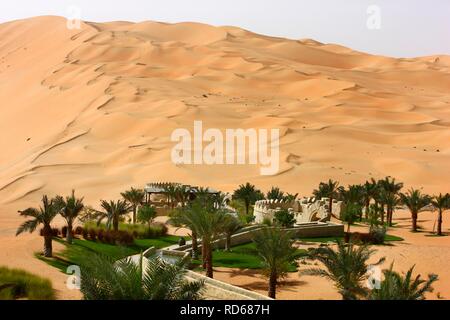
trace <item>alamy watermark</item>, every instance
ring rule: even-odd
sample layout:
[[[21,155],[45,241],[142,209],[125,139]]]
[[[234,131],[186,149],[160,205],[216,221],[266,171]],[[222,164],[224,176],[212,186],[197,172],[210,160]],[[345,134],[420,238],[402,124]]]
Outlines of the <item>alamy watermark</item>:
[[[370,30],[377,30],[381,29],[381,8],[377,5],[371,5],[367,8],[366,12],[368,16],[366,23],[367,28]]]
[[[180,128],[173,131],[171,137],[171,142],[178,142],[172,149],[171,156],[172,162],[176,164],[197,165],[224,165],[240,165],[247,164],[260,166],[260,175],[274,175],[278,173],[279,169],[279,145],[280,133],[279,129],[226,129],[224,133],[220,129],[210,128],[203,132],[203,125],[202,121],[194,121],[193,137],[188,129]]]
[[[366,284],[368,288],[372,290],[375,289],[380,289],[382,278],[382,271],[380,267],[375,265],[369,265],[367,271],[368,276]]]
[[[66,274],[69,274],[68,278],[67,276],[66,287],[70,290],[80,290],[81,284],[81,270],[79,266],[77,265],[71,265],[67,267]]]
[[[77,6],[69,6],[67,10],[68,15],[67,18],[66,25],[69,30],[77,29],[81,29],[81,8]]]

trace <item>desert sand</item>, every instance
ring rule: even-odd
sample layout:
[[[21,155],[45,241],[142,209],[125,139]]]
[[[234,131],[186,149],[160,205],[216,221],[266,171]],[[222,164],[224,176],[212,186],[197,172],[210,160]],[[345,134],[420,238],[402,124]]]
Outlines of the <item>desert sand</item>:
[[[0,264],[19,266],[52,278],[64,298],[77,297],[64,291],[60,281],[64,276],[31,256],[42,247],[38,235],[14,237],[14,232],[22,220],[16,210],[37,205],[42,195],[68,194],[73,188],[95,207],[100,199],[118,199],[120,192],[132,186],[142,187],[148,182],[171,181],[211,187],[231,192],[237,185],[250,181],[265,191],[274,184],[286,191],[309,195],[319,182],[332,177],[343,185],[391,175],[405,183],[405,187],[422,187],[427,193],[450,192],[450,56],[436,56],[402,59],[371,55],[333,44],[323,44],[313,40],[293,40],[260,35],[235,27],[217,27],[196,23],[118,22],[104,23],[83,22],[80,29],[68,30],[65,18],[44,16],[0,24]],[[280,172],[273,176],[261,176],[258,165],[175,165],[169,157],[174,143],[169,140],[175,128],[192,129],[194,120],[201,120],[205,128],[280,128]],[[412,234],[408,241],[425,247],[422,251],[429,255],[428,246],[449,245],[446,238],[426,238]]]

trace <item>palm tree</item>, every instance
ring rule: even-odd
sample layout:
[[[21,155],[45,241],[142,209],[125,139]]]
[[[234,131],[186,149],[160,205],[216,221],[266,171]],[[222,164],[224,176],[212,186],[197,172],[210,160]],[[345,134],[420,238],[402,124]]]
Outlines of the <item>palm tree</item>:
[[[285,200],[290,202],[294,202],[297,198],[299,194],[297,193],[295,194],[287,193],[284,197]]]
[[[244,184],[246,185],[240,185],[239,188],[234,191],[233,197],[234,199],[238,199],[244,201],[246,212],[246,216],[250,215],[249,214],[249,210],[251,204],[252,206],[256,201],[261,199],[264,197],[260,190],[256,189],[256,187],[249,183]]]
[[[445,210],[450,208],[450,193],[449,195],[448,193],[444,195],[440,194],[438,196],[434,196],[431,201],[431,203],[438,211],[437,235],[442,235],[442,214]]]
[[[125,200],[109,201],[101,200],[101,207],[105,210],[98,212],[99,216],[98,223],[100,223],[105,218],[107,218],[107,228],[110,229],[112,223],[114,232],[119,230],[119,221],[120,217],[127,214],[130,210],[129,206]]]
[[[418,213],[426,206],[430,203],[430,197],[424,194],[422,194],[420,190],[415,189],[411,188],[406,194],[401,193],[400,195],[401,199],[401,203],[407,206],[411,213],[412,219],[412,231],[417,233],[417,223]]]
[[[384,188],[380,190],[380,196],[379,198],[384,208],[385,205],[386,207],[386,211],[387,215],[386,217],[387,223],[389,227],[392,227],[392,222],[394,210],[395,210],[396,206],[400,204],[400,200],[399,196],[395,193],[390,191],[386,191]],[[382,219],[384,223],[384,214],[382,218]]]
[[[347,190],[343,189],[341,192],[341,197],[344,202],[346,206],[350,206],[354,209],[359,208],[358,214],[355,218],[359,218],[360,222],[362,219],[362,208],[364,204],[364,187],[361,185],[349,185]]]
[[[225,234],[225,251],[231,251],[231,236],[241,229],[242,229],[243,226],[240,220],[230,214],[228,215],[227,215],[223,225],[223,231]]]
[[[316,268],[303,270],[299,273],[306,275],[315,275],[327,278],[334,282],[336,287],[344,300],[355,300],[360,297],[364,297],[367,293],[367,289],[363,286],[363,282],[368,278],[368,261],[374,252],[367,245],[356,247],[351,243],[347,245],[338,240],[336,251],[329,247],[320,247],[313,250],[310,254],[311,258],[319,260],[325,266],[326,270]],[[386,259],[382,258],[374,265],[380,264]]]
[[[177,185],[173,184],[169,184],[165,186],[164,187],[164,191],[167,197],[167,204],[173,209],[175,206],[175,200],[177,192]]]
[[[346,234],[347,232],[348,239],[350,239],[350,227],[361,215],[362,210],[362,206],[360,204],[351,202],[347,204],[346,204],[341,213],[341,220],[347,223],[347,229]]]
[[[121,194],[122,197],[131,204],[131,206],[133,213],[133,217],[132,221],[134,225],[135,224],[137,220],[137,210],[140,205],[141,205],[145,198],[145,193],[144,191],[140,189],[136,189],[132,187],[131,189],[122,193]]]
[[[174,195],[175,204],[181,204],[181,206],[185,206],[189,199],[190,194],[188,189],[184,186],[176,186],[174,190],[173,197]],[[199,188],[197,194],[208,194],[208,189],[203,188]]]
[[[399,201],[397,196],[400,191],[403,187],[403,183],[399,183],[395,181],[395,178],[387,177],[377,182],[382,192],[384,193],[383,198],[385,200],[384,204],[386,205],[387,213],[387,221],[389,226],[392,226],[393,213],[395,208]]]
[[[138,221],[143,223],[147,223],[149,228],[150,228],[153,221],[157,214],[156,209],[152,206],[148,205],[144,205],[139,208],[137,216]]]
[[[54,199],[49,200],[45,194],[42,199],[42,205],[38,208],[29,208],[25,210],[19,212],[21,216],[28,217],[33,218],[23,223],[18,229],[16,233],[16,236],[28,230],[31,233],[35,231],[37,227],[41,224],[43,225],[44,249],[44,257],[52,257],[52,232],[51,223],[52,221],[58,213],[59,209],[55,203]]]
[[[84,209],[83,198],[75,198],[75,190],[72,190],[72,194],[64,199],[63,197],[59,196],[55,197],[55,202],[60,209],[60,213],[62,217],[66,220],[67,224],[67,231],[66,238],[68,243],[72,245],[73,239],[73,224],[75,220],[78,216]]]
[[[182,207],[172,211],[169,214],[169,218],[168,223],[176,227],[185,227],[191,230],[190,236],[192,240],[192,257],[197,260],[198,256],[198,234],[195,228],[195,226],[190,218],[190,216],[186,214],[186,210]]]
[[[185,207],[181,209],[183,218],[188,222],[187,224],[192,226],[202,241],[202,257],[206,271],[206,276],[212,278],[213,278],[213,266],[212,245],[213,243],[223,231],[224,225],[225,225],[228,213],[223,208],[213,201],[200,197],[190,203]]]
[[[288,270],[289,265],[294,261],[296,249],[293,246],[292,233],[283,231],[278,228],[263,228],[255,233],[253,240],[255,244],[258,254],[262,260],[264,273],[269,279],[268,297],[276,299],[276,289],[279,279],[285,276]]]
[[[438,280],[438,276],[434,274],[429,274],[427,280],[420,279],[421,275],[420,274],[415,277],[412,276],[414,266],[409,269],[407,273],[403,276],[393,270],[393,266],[391,263],[390,269],[383,270],[384,278],[378,289],[373,289],[370,293],[368,298],[371,300],[425,300],[425,292],[432,292],[433,290],[432,284]]]
[[[333,216],[332,207],[333,199],[337,199],[342,191],[342,189],[343,188],[339,187],[339,182],[328,179],[330,180],[326,183],[322,182],[319,184],[319,188],[313,191],[314,196],[318,199],[325,197],[329,198],[329,214]]]
[[[389,194],[384,191],[384,190],[380,188],[378,193],[375,198],[375,203],[379,209],[380,217],[381,218],[380,221],[383,226],[385,224],[386,204],[387,201],[386,196]]]
[[[378,191],[378,185],[376,181],[372,178],[371,181],[366,181],[363,186],[363,199],[365,210],[365,218],[369,220],[369,209],[371,200],[375,198]]]
[[[388,192],[391,192],[397,194],[403,187],[403,183],[399,182],[396,182],[395,178],[392,178],[388,176],[378,181],[379,186]]]
[[[277,187],[273,187],[267,192],[266,199],[280,200],[284,199],[284,192],[281,191],[280,188]]]
[[[92,255],[81,267],[81,290],[86,300],[196,300],[201,299],[204,285],[203,281],[190,281],[185,279],[186,270],[183,262],[172,264],[167,263],[158,258],[148,259],[144,268],[142,256],[138,264],[128,259],[115,262],[107,257],[96,255]]]

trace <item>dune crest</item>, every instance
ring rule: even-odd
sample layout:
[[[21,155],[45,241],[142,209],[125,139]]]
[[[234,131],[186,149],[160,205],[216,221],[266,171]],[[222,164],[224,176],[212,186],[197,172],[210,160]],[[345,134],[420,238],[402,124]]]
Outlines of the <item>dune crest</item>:
[[[68,30],[64,19],[57,17],[39,17],[0,24],[0,131],[0,202],[36,201],[42,193],[64,193],[76,188],[90,201],[117,196],[120,191],[132,185],[141,186],[150,181],[175,181],[210,186],[229,191],[240,183],[251,181],[264,189],[276,184],[286,191],[308,193],[321,181],[330,177],[344,184],[361,182],[371,177],[395,176],[409,186],[424,187],[427,192],[447,192],[450,188],[450,56],[439,56],[399,59],[371,55],[333,44],[324,44],[310,39],[292,40],[259,35],[236,27],[215,27],[198,23],[119,22],[103,23],[82,23],[80,30]],[[280,173],[275,176],[260,176],[258,166],[199,166],[175,165],[170,161],[171,133],[176,128],[192,128],[194,120],[201,120],[207,128],[281,128]]]

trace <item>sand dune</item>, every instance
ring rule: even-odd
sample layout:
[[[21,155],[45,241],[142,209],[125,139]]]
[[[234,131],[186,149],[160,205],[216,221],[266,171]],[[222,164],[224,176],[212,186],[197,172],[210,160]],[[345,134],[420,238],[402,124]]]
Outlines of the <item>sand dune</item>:
[[[271,185],[282,185],[287,191],[307,193],[321,180],[332,177],[344,183],[358,182],[370,176],[393,175],[407,184],[425,188],[427,192],[449,191],[450,170],[446,170],[449,162],[450,78],[448,56],[423,57],[415,59],[397,59],[366,54],[333,44],[323,44],[310,39],[294,40],[264,36],[234,27],[214,27],[197,23],[172,24],[152,22],[83,23],[80,30],[68,30],[62,17],[39,17],[0,25],[0,91],[1,111],[0,198],[3,203],[17,200],[36,201],[42,192],[55,193],[77,188],[90,200],[106,197],[116,197],[118,191],[131,185],[141,186],[148,181],[167,180],[190,182],[230,190],[238,183],[250,180],[267,189]],[[272,177],[260,177],[256,166],[226,166],[222,167],[176,166],[170,161],[170,134],[177,127],[192,129],[193,120],[202,120],[206,128],[281,128],[282,173]],[[97,190],[89,188],[94,180]]]
[[[42,194],[68,193],[74,187],[91,205],[97,205],[99,199],[119,198],[119,192],[131,186],[141,186],[150,181],[179,181],[231,191],[239,184],[250,180],[264,190],[276,184],[286,191],[308,195],[320,181],[333,177],[344,185],[391,175],[409,186],[422,187],[429,193],[450,192],[450,56],[436,56],[402,59],[370,55],[334,44],[324,44],[310,39],[292,40],[261,35],[235,27],[215,27],[197,23],[172,24],[152,22],[81,23],[81,30],[68,30],[64,19],[57,17],[38,17],[0,24],[0,203],[9,210],[0,210],[0,227],[14,228],[20,220],[15,213],[17,209],[37,203]],[[177,128],[192,129],[194,120],[202,120],[204,128],[279,128],[281,132],[280,172],[273,176],[261,176],[258,165],[174,165],[170,158],[172,131]]]

